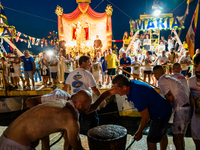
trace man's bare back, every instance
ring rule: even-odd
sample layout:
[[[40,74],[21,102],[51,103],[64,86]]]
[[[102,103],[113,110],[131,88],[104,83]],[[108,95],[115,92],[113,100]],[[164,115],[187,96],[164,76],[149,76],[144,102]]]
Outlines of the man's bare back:
[[[81,110],[86,110],[89,106],[91,102],[91,96],[89,96],[82,91],[77,94],[79,94],[72,99],[74,106],[70,102],[63,100],[55,100],[44,103],[34,107],[24,113],[20,116],[5,130],[4,135],[5,137],[18,143],[24,146],[29,146],[34,148],[38,145],[39,141],[50,135],[52,133],[63,131],[65,131],[64,137],[65,141],[71,145],[74,150],[79,150],[83,149],[81,145],[80,139],[78,134],[79,130],[78,114],[75,109],[77,108]],[[0,147],[1,149],[1,144]]]
[[[32,147],[37,146],[38,142],[37,141],[51,134],[52,133],[58,132],[63,130],[67,130],[68,127],[77,128],[74,130],[78,130],[77,114],[74,109],[70,104],[63,100],[55,100],[57,101],[53,101],[45,103],[35,107],[23,114],[19,117],[5,130],[4,134],[7,138],[17,142],[18,143],[24,145],[29,145]],[[49,114],[53,114],[50,117]]]

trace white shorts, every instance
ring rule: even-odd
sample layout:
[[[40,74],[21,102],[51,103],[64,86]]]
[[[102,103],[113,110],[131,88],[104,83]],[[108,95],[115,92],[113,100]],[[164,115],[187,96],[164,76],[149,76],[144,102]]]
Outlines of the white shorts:
[[[192,138],[195,140],[200,140],[200,117],[197,117],[195,114],[195,110],[194,110],[191,121],[191,130]]]
[[[96,76],[94,76],[94,78],[96,82],[101,81],[102,81],[102,76],[100,75]]]
[[[18,77],[22,76],[21,67],[20,65],[14,65],[14,73],[12,73],[12,77]]]
[[[58,89],[55,90],[48,94],[42,96],[41,99],[41,103],[45,103],[45,102],[57,99],[61,99],[66,100],[66,101],[70,99],[71,97],[68,93],[62,90]]]
[[[187,129],[188,124],[190,123],[191,117],[191,108],[189,107],[182,107],[183,109],[177,111],[176,110],[174,114],[173,125],[173,130],[172,128],[173,134],[185,134]]]
[[[36,149],[29,147],[31,146],[25,146],[18,143],[5,137],[3,134],[0,138],[0,150],[34,150]]]

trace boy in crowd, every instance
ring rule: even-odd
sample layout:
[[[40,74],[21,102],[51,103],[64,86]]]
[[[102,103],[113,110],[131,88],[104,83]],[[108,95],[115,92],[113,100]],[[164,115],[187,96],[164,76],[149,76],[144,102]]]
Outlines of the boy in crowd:
[[[97,84],[99,84],[100,88],[102,87],[102,82],[101,84],[102,81],[101,80],[102,76],[101,78],[102,74],[102,68],[100,62],[97,61],[97,57],[94,57],[94,60],[92,61],[94,61],[91,67],[91,73],[92,73]]]

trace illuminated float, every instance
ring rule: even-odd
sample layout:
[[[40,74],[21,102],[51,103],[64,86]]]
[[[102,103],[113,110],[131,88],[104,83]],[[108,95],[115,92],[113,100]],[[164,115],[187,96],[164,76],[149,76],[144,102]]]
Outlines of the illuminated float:
[[[147,32],[151,35],[150,36],[151,45],[152,45],[154,41],[155,43],[154,49],[153,47],[151,47],[151,51],[152,51],[159,45],[160,37],[160,30],[171,30],[179,45],[179,50],[183,48],[182,43],[176,31],[177,30],[184,29],[184,17],[182,16],[173,17],[173,14],[171,13],[167,13],[169,14],[161,14],[161,16],[159,17],[155,17],[151,15],[140,15],[140,19],[132,20],[130,20],[130,31],[134,31],[136,32],[134,36],[135,37],[140,31]],[[134,40],[131,41],[127,50],[130,50],[135,38],[132,39]]]
[[[63,13],[63,8],[59,6],[57,6],[57,8],[55,12],[57,14],[58,18],[58,29],[59,39],[60,43],[65,43],[63,44],[59,44],[61,48],[66,48],[67,53],[71,53],[73,57],[74,56],[76,51],[77,52],[84,53],[89,53],[94,56],[94,47],[93,49],[94,42],[95,38],[96,40],[96,35],[99,35],[99,37],[103,44],[102,51],[103,51],[108,48],[112,48],[112,23],[111,19],[113,8],[112,10],[112,6],[108,5],[106,8],[104,13],[100,13],[96,12],[90,7],[89,3],[91,3],[91,0],[75,0],[78,4],[78,6],[72,13],[66,14]]]

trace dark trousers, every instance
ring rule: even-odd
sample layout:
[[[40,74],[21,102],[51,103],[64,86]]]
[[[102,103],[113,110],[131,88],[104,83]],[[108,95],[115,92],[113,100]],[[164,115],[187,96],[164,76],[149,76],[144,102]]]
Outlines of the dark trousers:
[[[64,85],[66,81],[69,74],[70,73],[64,73]]]
[[[129,67],[125,69],[125,68],[122,69],[128,72],[131,73],[131,68]],[[124,72],[123,71],[123,75],[127,76],[125,77],[130,77],[130,75]]]
[[[89,123],[90,121],[89,125],[89,129],[93,128],[97,126],[99,126],[99,117],[97,113],[97,111],[93,111],[95,112],[88,114],[88,115],[84,113],[80,113],[79,119],[80,125],[83,119],[86,115],[89,117]]]

